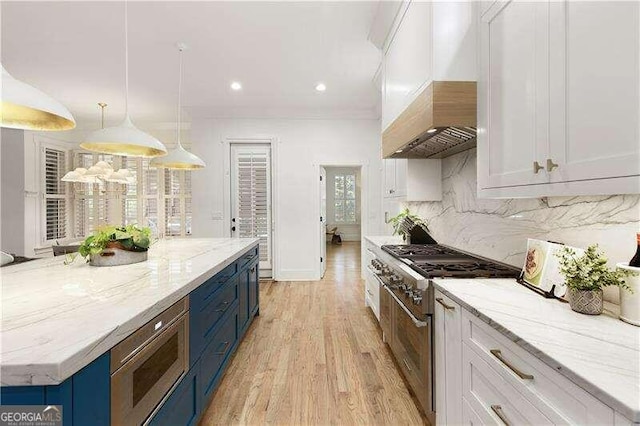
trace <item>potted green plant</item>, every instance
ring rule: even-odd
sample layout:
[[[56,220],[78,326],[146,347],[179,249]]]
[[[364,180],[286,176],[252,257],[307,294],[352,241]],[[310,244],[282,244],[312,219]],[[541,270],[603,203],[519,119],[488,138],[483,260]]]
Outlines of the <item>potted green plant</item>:
[[[90,264],[94,266],[112,266],[130,264],[140,262],[147,260],[147,254],[150,244],[150,240],[151,230],[147,227],[139,227],[135,225],[118,226],[108,225],[97,230],[83,241],[78,250],[80,255],[87,259]]]
[[[408,236],[405,232],[405,228],[403,226],[407,220],[412,222],[416,225],[421,226],[426,229],[428,225],[426,221],[417,215],[411,212],[408,208],[404,208],[399,214],[389,219],[389,222],[392,226],[394,230],[394,235],[401,235],[406,242]]]
[[[580,257],[571,247],[563,247],[556,255],[559,259],[560,271],[565,278],[569,303],[573,310],[580,313],[592,315],[600,315],[603,310],[603,287],[616,286],[624,290],[631,291],[624,279],[634,273],[622,269],[610,270],[607,264],[608,260],[596,245],[591,245]]]

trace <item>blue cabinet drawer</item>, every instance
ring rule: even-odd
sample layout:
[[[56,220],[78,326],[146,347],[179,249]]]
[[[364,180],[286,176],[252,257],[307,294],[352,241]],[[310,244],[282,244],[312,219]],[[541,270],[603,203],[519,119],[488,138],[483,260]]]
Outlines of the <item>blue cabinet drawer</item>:
[[[207,304],[214,295],[215,291],[222,285],[235,275],[238,269],[238,262],[235,262],[228,266],[220,272],[208,280],[200,286],[190,293],[190,303],[191,309],[197,309]]]
[[[208,398],[215,388],[216,380],[223,364],[234,348],[237,338],[237,303],[234,303],[223,319],[222,323],[208,345],[203,352],[200,362],[201,392],[204,401],[208,401]]]
[[[149,424],[153,426],[188,426],[195,425],[198,419],[201,408],[199,399],[198,384],[198,365],[196,364],[183,378],[167,400],[156,414],[151,420]]]
[[[190,328],[190,357],[192,365],[199,357],[203,349],[215,333],[218,328],[220,320],[231,307],[237,299],[237,278],[235,275],[220,287],[208,298],[208,302],[203,306],[198,309],[191,309]]]
[[[257,258],[258,254],[258,247],[255,247],[244,254],[238,259],[239,269],[244,267],[245,266],[250,262],[256,258]]]

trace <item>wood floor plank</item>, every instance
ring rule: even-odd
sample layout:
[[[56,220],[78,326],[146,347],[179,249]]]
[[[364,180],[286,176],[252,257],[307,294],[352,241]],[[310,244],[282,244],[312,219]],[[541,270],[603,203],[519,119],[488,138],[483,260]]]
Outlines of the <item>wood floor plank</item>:
[[[421,425],[424,421],[409,393],[388,350],[383,344],[380,329],[374,316],[364,305],[364,284],[360,278],[360,243],[344,243],[340,246],[327,246],[327,271],[323,280],[314,282],[260,282],[260,313],[248,331],[201,420],[200,425]]]

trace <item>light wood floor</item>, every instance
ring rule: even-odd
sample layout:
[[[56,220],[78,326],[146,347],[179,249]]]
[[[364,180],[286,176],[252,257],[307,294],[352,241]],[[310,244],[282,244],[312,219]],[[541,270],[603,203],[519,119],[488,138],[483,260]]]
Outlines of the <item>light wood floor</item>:
[[[395,366],[388,349],[383,346],[381,335],[374,316],[364,305],[363,283],[360,277],[360,243],[343,243],[343,246],[328,246],[326,276],[321,282],[261,282],[260,297],[260,314],[249,329],[201,421],[201,425],[264,424],[294,425],[409,424],[424,424],[420,414]]]

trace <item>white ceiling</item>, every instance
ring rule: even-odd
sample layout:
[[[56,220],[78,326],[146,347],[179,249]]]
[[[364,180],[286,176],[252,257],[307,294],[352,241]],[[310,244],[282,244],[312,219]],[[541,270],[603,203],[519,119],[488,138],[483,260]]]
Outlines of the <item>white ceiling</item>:
[[[176,42],[186,42],[190,49],[184,54],[185,70],[183,104],[191,116],[286,115],[348,115],[375,116],[379,95],[372,80],[380,61],[380,52],[366,39],[379,2],[133,2],[129,2],[130,76],[130,112],[135,122],[175,122],[177,95],[178,57]],[[74,114],[80,127],[95,126],[99,116],[97,102],[108,102],[107,116],[110,123],[120,120],[124,110],[124,7],[122,2],[3,2],[1,6],[1,57],[5,68],[17,78],[34,85],[64,103]],[[242,82],[244,90],[234,93],[228,86],[233,79]],[[327,84],[327,91],[319,94],[314,88],[319,80]]]

